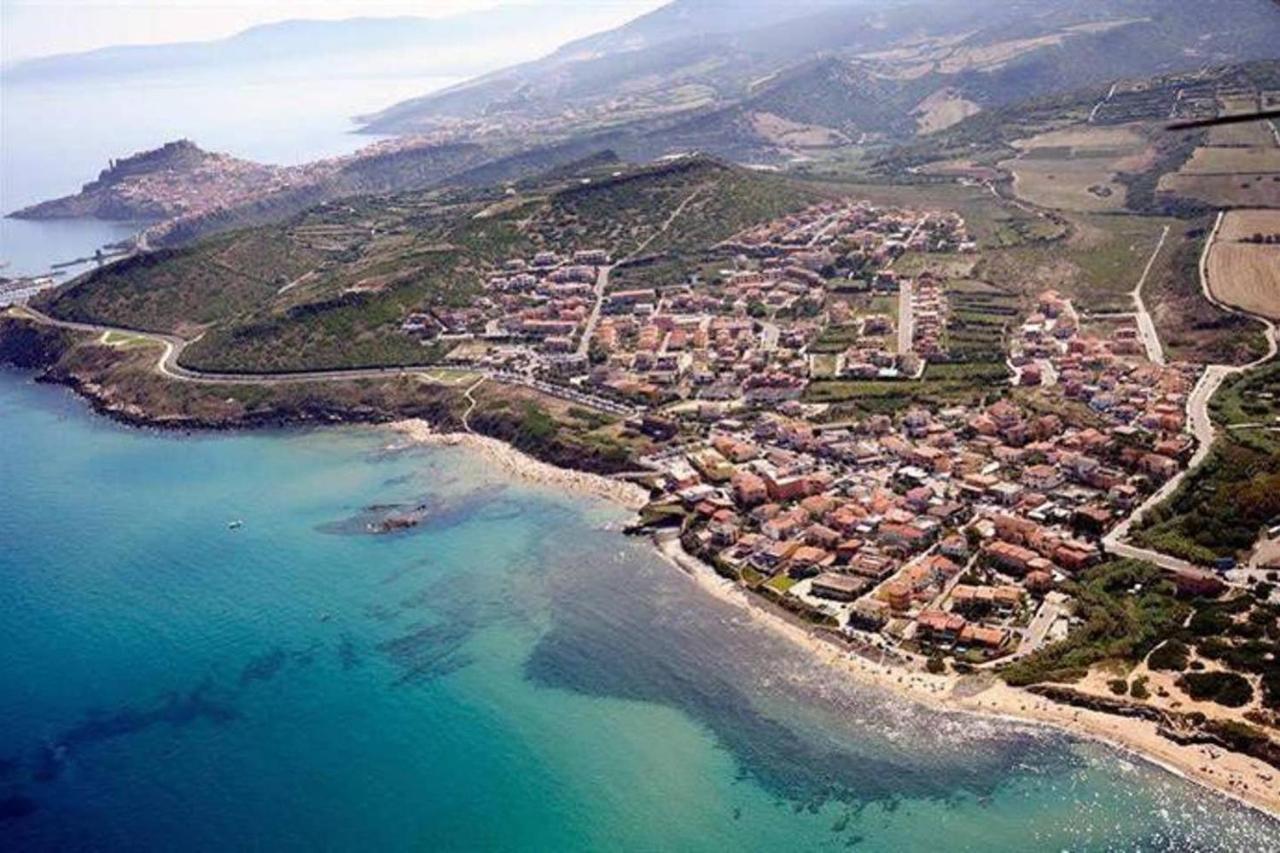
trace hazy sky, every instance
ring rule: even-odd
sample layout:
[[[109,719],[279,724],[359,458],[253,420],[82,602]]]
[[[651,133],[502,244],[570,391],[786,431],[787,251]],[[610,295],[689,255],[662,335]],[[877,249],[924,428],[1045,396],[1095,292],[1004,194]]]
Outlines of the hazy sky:
[[[42,55],[82,51],[110,45],[205,40],[227,36],[254,25],[291,18],[336,19],[363,16],[387,16],[410,15],[436,17],[515,3],[546,6],[549,14],[565,16],[565,40],[585,34],[580,14],[590,9],[591,31],[601,23],[619,24],[636,15],[664,4],[661,0],[0,0],[0,62]]]

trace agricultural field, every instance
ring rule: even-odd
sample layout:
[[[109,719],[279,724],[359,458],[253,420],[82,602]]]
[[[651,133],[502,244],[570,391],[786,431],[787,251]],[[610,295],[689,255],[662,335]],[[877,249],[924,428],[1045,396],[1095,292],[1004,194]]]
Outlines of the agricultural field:
[[[1208,144],[1195,149],[1191,157],[1178,171],[1161,176],[1158,191],[1197,199],[1219,207],[1280,207],[1280,140],[1270,122],[1253,122],[1212,128],[1208,136]]]
[[[1205,146],[1197,148],[1190,159],[1179,172],[1185,175],[1198,175],[1280,173],[1280,148],[1272,145],[1265,147],[1231,147]]]
[[[1229,211],[1224,220],[1222,230],[1210,252],[1208,262],[1209,285],[1215,297],[1223,302],[1255,314],[1280,320],[1280,210]],[[1268,239],[1275,241],[1271,243],[1261,242]]]
[[[1280,174],[1226,175],[1189,175],[1181,173],[1165,174],[1160,180],[1158,187],[1159,192],[1195,199],[1217,207],[1280,207]]]
[[[1259,147],[1276,146],[1276,141],[1269,123],[1265,122],[1251,122],[1247,123],[1222,125],[1213,127],[1209,130],[1208,144],[1212,146],[1231,147]]]
[[[1260,237],[1264,238],[1259,242],[1266,242],[1266,238],[1270,237],[1272,243],[1280,243],[1280,211],[1268,210],[1235,210],[1226,214],[1218,235],[1218,240],[1230,242],[1255,241]]]
[[[1074,126],[1044,133],[1013,143],[1021,152],[1019,156],[999,164],[1014,174],[1014,191],[1018,197],[1043,207],[1080,212],[1114,211],[1125,208],[1126,188],[1115,179],[1118,172],[1140,171],[1154,155],[1145,138],[1130,127]]]
[[[953,357],[966,362],[996,362],[1004,372],[1003,362],[1007,349],[1007,335],[1021,312],[1018,297],[992,289],[982,290],[962,285],[947,287],[947,298],[950,308],[945,329],[945,347]],[[937,378],[934,364],[928,367],[933,374],[926,374],[927,378]]]

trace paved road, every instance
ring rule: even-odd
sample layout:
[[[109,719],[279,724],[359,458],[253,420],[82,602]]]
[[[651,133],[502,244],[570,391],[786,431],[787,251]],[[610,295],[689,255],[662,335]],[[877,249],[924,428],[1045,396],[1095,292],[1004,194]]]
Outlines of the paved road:
[[[581,357],[587,357],[591,340],[599,321],[604,301],[606,297],[612,265],[599,268],[595,289],[593,308],[585,327],[576,354]]]
[[[1031,620],[1024,632],[1022,641],[1014,652],[1000,663],[1005,663],[1022,658],[1033,653],[1043,646],[1048,633],[1059,616],[1068,615],[1064,602],[1060,599],[1061,593],[1054,593],[1045,599]]]
[[[913,352],[914,319],[913,310],[912,284],[905,279],[900,282],[899,303],[898,338],[898,356],[904,356]]]
[[[614,265],[601,267],[598,273],[594,296],[595,300],[576,352],[580,356],[586,356],[589,351],[590,343],[598,323],[607,294],[609,279],[612,270],[629,262],[640,256],[654,240],[668,231],[673,223],[683,212],[690,203],[702,193],[704,187],[698,187],[673,210],[659,229],[647,238],[630,253]]]
[[[454,384],[478,373],[484,378],[507,384],[528,387],[554,397],[619,416],[631,416],[637,413],[634,408],[578,391],[520,375],[471,367],[438,366],[361,368],[271,373],[227,373],[197,370],[181,366],[179,360],[183,351],[193,342],[169,334],[143,331],[104,325],[58,320],[28,306],[11,309],[17,314],[47,325],[94,334],[116,333],[145,339],[163,346],[163,352],[156,366],[157,372],[172,380],[204,384],[274,386],[291,384],[387,378],[397,376],[420,376],[445,385],[441,377],[451,375],[456,377]]]
[[[1136,310],[1138,329],[1149,360],[1158,365],[1166,365],[1165,355],[1153,321],[1143,301],[1142,290],[1157,257],[1163,247],[1171,227],[1166,225],[1163,230],[1159,240],[1146,265],[1139,280],[1131,294]]]
[[[1209,288],[1208,257],[1223,222],[1224,214],[1220,213],[1207,240],[1199,262],[1199,271],[1202,291],[1207,300],[1224,311],[1251,317],[1263,323],[1268,344],[1268,353],[1249,364],[1241,366],[1213,364],[1207,366],[1188,398],[1186,409],[1188,428],[1197,441],[1197,447],[1187,467],[1167,482],[1103,539],[1109,552],[1125,557],[1145,560],[1168,569],[1198,568],[1189,562],[1158,552],[1124,543],[1133,525],[1149,511],[1172,495],[1190,473],[1206,460],[1216,436],[1216,430],[1209,412],[1209,403],[1227,378],[1254,368],[1274,358],[1280,348],[1275,324],[1268,320],[1239,310],[1216,299]]]

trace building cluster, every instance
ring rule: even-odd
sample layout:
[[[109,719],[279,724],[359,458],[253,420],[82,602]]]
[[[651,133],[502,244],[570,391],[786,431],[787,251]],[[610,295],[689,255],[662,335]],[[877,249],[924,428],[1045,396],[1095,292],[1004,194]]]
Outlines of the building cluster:
[[[599,297],[599,282],[610,261],[608,253],[600,248],[577,251],[569,258],[547,250],[528,258],[512,258],[485,280],[484,295],[462,308],[434,306],[410,314],[402,324],[402,331],[425,338],[481,339],[499,352],[495,362],[509,364],[517,357],[527,365],[550,367],[552,363],[567,361],[584,366],[585,359],[575,360],[570,357],[577,351]]]
[[[960,251],[971,244],[963,221],[957,214],[883,209],[864,203],[821,204],[739,234],[716,249],[714,274],[698,273],[681,282],[649,283],[641,267],[615,266],[604,249],[579,250],[567,257],[550,252],[510,260],[486,276],[483,295],[465,308],[425,307],[404,319],[402,331],[426,340],[441,338],[476,342],[479,346],[459,346],[458,358],[586,387],[593,394],[622,403],[652,407],[676,401],[696,401],[723,407],[784,404],[801,398],[815,371],[808,348],[832,326],[850,330],[857,339],[833,356],[835,375],[893,377],[917,371],[925,358],[943,353],[946,301],[941,283],[931,278],[900,279],[890,266],[905,251]],[[908,298],[915,352],[902,352],[893,305]],[[850,305],[879,298],[875,311]]]
[[[177,164],[168,167],[136,171],[113,179],[104,189],[119,208],[159,219],[174,217],[192,218],[241,205],[270,194],[313,182],[333,171],[328,162],[298,166],[282,167],[259,164],[227,155],[202,152],[198,162]]]
[[[854,310],[850,303],[877,294],[896,297],[903,283],[889,267],[904,251],[956,251],[970,243],[962,220],[956,215],[879,209],[866,203],[831,203],[819,205],[741,233],[719,247],[725,263],[711,275],[661,287],[630,283],[609,288],[602,307],[602,318],[592,343],[594,357],[588,381],[602,391],[648,405],[678,400],[740,405],[779,405],[800,399],[815,371],[809,348],[831,327],[849,328],[857,340],[833,356],[835,376],[898,376],[904,359],[895,341],[896,321],[889,311]],[[945,303],[939,283],[926,279],[919,291],[918,340],[925,352],[941,353],[941,331],[945,323]]]
[[[1029,651],[1065,632],[1070,614],[1058,585],[1103,559],[1101,539],[1145,498],[1184,467],[1194,447],[1183,429],[1186,403],[1194,378],[1189,368],[1151,365],[1127,334],[1113,333],[1104,341],[1083,334],[1071,304],[1054,293],[1045,293],[1011,344],[1011,361],[1022,366],[1016,382],[1043,386],[1033,396],[996,394],[988,404],[930,409],[916,406],[893,416],[880,414],[829,427],[804,419],[805,408],[756,407],[716,421],[701,441],[650,460],[664,480],[663,503],[683,512],[682,537],[688,549],[768,595],[907,652],[953,654],[975,663]],[[1179,585],[1194,593],[1213,579],[1191,572],[1174,576]],[[1035,383],[1030,368],[1042,367]]]

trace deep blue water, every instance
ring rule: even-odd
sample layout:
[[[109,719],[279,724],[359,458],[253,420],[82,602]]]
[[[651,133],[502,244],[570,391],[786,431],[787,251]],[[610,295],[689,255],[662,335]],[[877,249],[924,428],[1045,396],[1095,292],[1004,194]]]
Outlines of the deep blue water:
[[[612,506],[513,483],[463,449],[396,449],[388,434],[371,429],[179,436],[124,428],[92,415],[68,393],[0,372],[0,850],[465,849],[636,850],[804,849],[925,850],[1280,849],[1280,825],[1112,750],[1037,730],[928,711],[843,680],[730,607],[703,595],[683,575],[614,529],[623,518]],[[410,533],[387,537],[364,533],[367,519],[421,505],[429,521]]]

